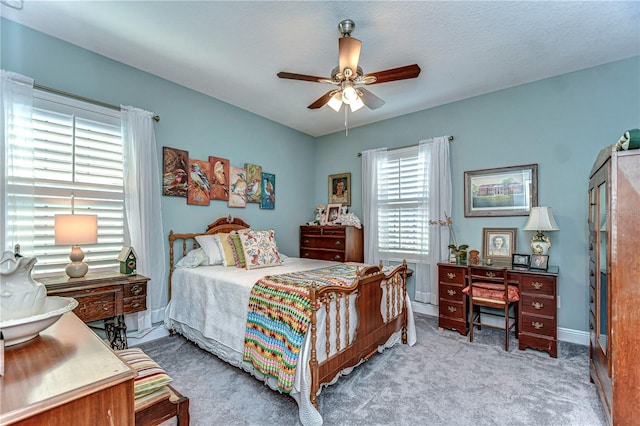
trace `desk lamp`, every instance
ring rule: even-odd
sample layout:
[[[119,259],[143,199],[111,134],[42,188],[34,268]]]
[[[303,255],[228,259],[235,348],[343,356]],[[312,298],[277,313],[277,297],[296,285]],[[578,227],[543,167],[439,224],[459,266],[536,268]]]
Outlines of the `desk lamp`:
[[[55,216],[55,245],[73,245],[69,258],[72,261],[66,266],[65,271],[68,276],[72,278],[76,278],[83,277],[88,271],[88,265],[83,260],[85,255],[79,245],[82,244],[93,244],[97,243],[97,235],[98,231],[97,222],[97,215],[91,215],[61,214]]]

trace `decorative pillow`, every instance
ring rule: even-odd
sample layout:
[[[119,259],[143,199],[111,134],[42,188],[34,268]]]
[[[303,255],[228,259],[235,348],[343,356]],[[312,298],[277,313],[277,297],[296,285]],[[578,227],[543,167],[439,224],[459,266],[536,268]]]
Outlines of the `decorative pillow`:
[[[194,268],[203,264],[209,264],[209,258],[205,252],[202,248],[196,248],[196,249],[189,251],[186,256],[181,259],[176,263],[175,267],[186,268]]]
[[[131,349],[117,350],[116,352],[128,365],[136,371],[137,375],[134,381],[134,398],[138,398],[145,395],[152,393],[171,382],[172,378],[153,360],[139,348],[129,348]]]
[[[236,267],[245,268],[246,264],[241,242],[239,237],[237,233],[233,232],[227,238],[231,245],[232,250],[235,263]]]
[[[231,245],[232,245],[228,240],[229,233],[218,233],[219,239],[217,240],[219,243],[219,248],[223,256],[223,265],[229,267],[236,266]]]
[[[238,232],[244,253],[247,269],[254,269],[280,265],[282,261],[279,255],[275,238],[275,230],[260,231],[250,230],[243,230]]]
[[[197,242],[202,248],[207,256],[209,265],[218,265],[223,264],[224,257],[218,246],[217,241],[220,237],[217,235],[199,235],[195,237]]]

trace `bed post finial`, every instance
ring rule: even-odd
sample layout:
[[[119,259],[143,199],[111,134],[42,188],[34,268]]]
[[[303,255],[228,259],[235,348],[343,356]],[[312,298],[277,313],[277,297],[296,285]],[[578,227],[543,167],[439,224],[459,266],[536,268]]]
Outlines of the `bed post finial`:
[[[229,214],[226,220],[228,222],[226,223],[231,223],[233,222],[233,218],[232,218],[231,214]]]
[[[380,272],[381,271],[383,271],[384,266],[382,260],[380,260],[379,265]]]

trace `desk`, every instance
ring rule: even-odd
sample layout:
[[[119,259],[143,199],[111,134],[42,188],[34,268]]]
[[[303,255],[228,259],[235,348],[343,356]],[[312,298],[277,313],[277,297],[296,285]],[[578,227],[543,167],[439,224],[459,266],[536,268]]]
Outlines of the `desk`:
[[[558,266],[550,266],[548,271],[513,268],[509,265],[507,271],[508,283],[519,287],[521,299],[518,305],[518,316],[519,326],[518,337],[520,351],[529,347],[549,352],[551,357],[557,357],[557,278],[559,271]],[[467,335],[469,326],[468,317],[467,299],[462,292],[467,283],[467,266],[444,263],[438,263],[439,287],[439,327],[456,330],[463,335]]]
[[[48,296],[74,297],[79,303],[74,312],[79,318],[85,322],[104,320],[106,335],[113,349],[127,349],[126,327],[123,315],[146,310],[147,283],[149,279],[141,275],[134,275],[128,276],[115,271],[106,271],[104,272],[91,272],[80,278],[72,278],[65,276],[37,278],[37,280],[46,286]]]
[[[31,340],[5,348],[5,374],[0,381],[0,424],[65,426],[82,425],[120,425],[125,426],[134,424],[134,406],[133,387],[136,373],[125,363],[73,313],[66,313],[58,321]]]

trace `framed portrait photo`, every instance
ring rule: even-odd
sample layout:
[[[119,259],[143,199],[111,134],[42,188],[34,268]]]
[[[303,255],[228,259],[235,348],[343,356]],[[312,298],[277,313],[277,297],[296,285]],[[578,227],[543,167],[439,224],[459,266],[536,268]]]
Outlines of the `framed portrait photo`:
[[[331,225],[335,223],[339,216],[341,208],[341,204],[329,204],[326,209],[324,213],[324,219],[322,225]]]
[[[483,228],[483,259],[490,259],[507,263],[512,261],[512,256],[517,250],[517,228]]]
[[[549,256],[547,255],[533,254],[530,261],[529,268],[532,269],[547,270],[548,268],[548,260]]]
[[[520,254],[514,253],[512,256],[512,265],[513,267],[522,268],[529,268],[529,263],[530,255],[526,254]]]
[[[341,174],[329,175],[328,186],[329,195],[328,199],[329,204],[339,204],[345,206],[351,206],[351,187],[350,183],[351,173],[343,173]]]
[[[537,187],[538,177],[537,173],[538,165],[534,164],[500,168],[465,171],[464,176],[465,217],[502,216],[528,216],[532,207],[537,206],[538,200],[538,192]]]

